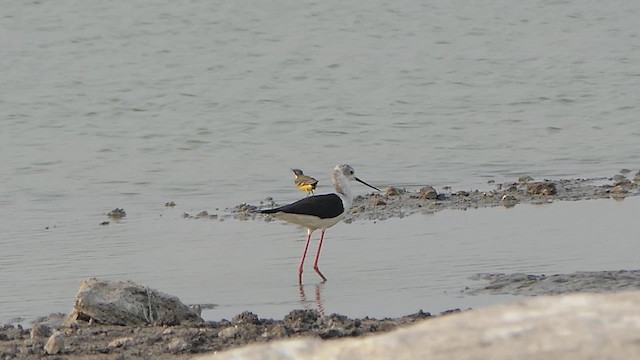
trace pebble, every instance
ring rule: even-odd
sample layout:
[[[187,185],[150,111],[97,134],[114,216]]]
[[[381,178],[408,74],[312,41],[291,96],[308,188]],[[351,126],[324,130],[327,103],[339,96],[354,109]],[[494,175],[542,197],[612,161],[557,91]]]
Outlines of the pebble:
[[[125,337],[123,338],[119,338],[112,341],[108,344],[109,349],[110,348],[121,348],[119,347],[126,348],[133,345],[134,345],[134,339],[131,337]]]
[[[289,328],[284,325],[280,324],[277,324],[271,328],[267,328],[261,336],[264,338],[270,339],[277,338],[283,338],[287,337],[290,333],[290,332]]]
[[[389,186],[385,191],[384,196],[398,196],[407,192],[405,191],[407,190],[399,188],[391,186]]]
[[[518,178],[518,182],[521,183],[527,183],[534,180],[535,179],[530,176],[522,176]]]
[[[236,325],[247,324],[257,324],[255,325],[261,324],[257,315],[253,313],[248,311],[241,312],[243,313],[237,315],[232,318],[232,323]]]
[[[44,346],[44,350],[48,355],[52,355],[60,353],[64,347],[64,337],[62,333],[56,330],[50,337]]]
[[[186,350],[189,346],[187,342],[184,339],[180,338],[175,338],[170,341],[170,342],[167,347],[170,352],[174,352],[175,353],[180,352]]]
[[[614,182],[618,182],[626,180],[626,177],[623,175],[617,174],[613,176],[612,179]]]
[[[218,337],[223,339],[234,338],[238,335],[239,331],[238,327],[234,325],[223,329],[218,332]]]
[[[557,194],[557,190],[555,185],[550,182],[538,182],[534,183],[527,184],[527,190],[529,194],[548,196]]]
[[[426,186],[421,188],[418,192],[418,194],[419,198],[424,199],[437,199],[438,195],[435,189],[431,186]]]
[[[109,216],[111,218],[118,219],[126,217],[126,213],[124,209],[116,208],[108,213],[107,216]]]
[[[40,323],[37,323],[32,326],[30,334],[31,339],[38,338],[45,338],[51,336],[51,331],[50,327],[44,324]]]

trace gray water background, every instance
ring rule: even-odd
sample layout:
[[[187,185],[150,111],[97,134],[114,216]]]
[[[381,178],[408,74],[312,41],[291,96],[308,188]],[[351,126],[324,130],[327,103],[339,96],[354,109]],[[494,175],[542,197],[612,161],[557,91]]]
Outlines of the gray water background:
[[[205,317],[216,320],[249,309],[263,316],[279,316],[302,305],[294,276],[305,231],[292,226],[258,222],[186,220],[181,213],[218,212],[244,202],[257,203],[268,195],[283,203],[305,196],[293,188],[290,167],[299,167],[320,180],[319,193],[331,191],[330,171],[337,162],[353,164],[360,177],[376,186],[451,186],[455,189],[490,189],[487,180],[506,181],[525,174],[539,179],[610,176],[627,167],[635,172],[640,166],[638,103],[640,88],[640,3],[633,1],[375,1],[262,1],[15,1],[3,1],[0,24],[0,322],[70,310],[79,280],[92,276],[117,280],[133,280],[178,296],[186,302],[220,304]],[[467,277],[481,271],[530,272],[637,268],[637,236],[629,212],[638,214],[638,201],[598,202],[443,213],[372,223],[340,224],[328,231],[320,267],[331,281],[321,286],[308,268],[303,304],[353,316],[390,316],[494,303],[499,297],[451,295],[468,285]],[[126,208],[127,218],[106,226],[98,226],[115,207]],[[588,226],[611,215],[605,234]],[[166,201],[176,201],[176,209],[164,208]],[[558,243],[567,241],[565,251],[558,251]],[[355,184],[356,194],[369,191]]]

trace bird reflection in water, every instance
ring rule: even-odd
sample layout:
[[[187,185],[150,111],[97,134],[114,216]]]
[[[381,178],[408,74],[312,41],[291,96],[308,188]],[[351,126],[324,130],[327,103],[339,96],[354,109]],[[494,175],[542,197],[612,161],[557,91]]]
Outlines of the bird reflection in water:
[[[315,303],[318,312],[320,316],[325,316],[325,312],[324,308],[323,301],[321,294],[321,288],[324,284],[324,282],[319,284],[314,285],[315,289]],[[312,308],[307,300],[305,290],[303,285],[299,285],[299,292],[300,300],[304,308],[308,310]]]

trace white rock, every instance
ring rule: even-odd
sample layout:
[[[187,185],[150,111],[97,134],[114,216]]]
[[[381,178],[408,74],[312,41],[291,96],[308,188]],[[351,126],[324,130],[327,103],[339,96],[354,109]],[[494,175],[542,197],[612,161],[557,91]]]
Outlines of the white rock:
[[[525,301],[463,312],[426,320],[415,325],[385,334],[357,339],[345,339],[329,341],[314,339],[302,339],[279,341],[266,344],[258,344],[215,354],[209,354],[196,358],[201,360],[212,359],[372,359],[452,359],[461,360],[484,359],[519,359],[523,360],[544,359],[582,360],[587,359],[640,359],[640,292],[624,292],[611,294],[577,294],[531,298]]]
[[[45,350],[47,354],[52,355],[60,353],[64,347],[64,335],[58,331],[55,331],[49,338],[44,346],[44,350]]]
[[[79,321],[91,321],[103,324],[125,325],[129,326],[144,325],[172,325],[202,322],[202,318],[177,298],[132,282],[116,282],[93,279],[81,281],[80,288],[76,296],[75,305],[66,321],[67,324]]]

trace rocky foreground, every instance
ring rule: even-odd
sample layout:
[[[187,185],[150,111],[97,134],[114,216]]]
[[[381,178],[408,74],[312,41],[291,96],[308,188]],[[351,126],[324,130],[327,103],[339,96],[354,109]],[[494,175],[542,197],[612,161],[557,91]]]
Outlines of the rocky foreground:
[[[640,290],[604,294],[584,293],[534,297],[527,300],[474,310],[448,312],[435,316],[422,312],[395,319],[352,319],[339,315],[321,316],[314,310],[294,310],[282,320],[260,319],[249,311],[238,315],[230,321],[202,321],[196,310],[183,304],[176,298],[131,282],[112,282],[90,279],[82,282],[72,313],[67,316],[55,315],[37,321],[30,329],[9,325],[0,328],[0,359],[202,359],[420,359],[640,359]]]
[[[186,359],[198,354],[220,351],[254,343],[261,343],[290,338],[316,338],[325,340],[387,332],[400,327],[433,317],[430,313],[421,312],[395,319],[353,319],[340,315],[321,316],[316,310],[294,310],[281,320],[261,319],[255,314],[248,312],[241,313],[229,320],[215,321],[205,321],[200,317],[198,306],[190,307],[180,302],[178,298],[132,282],[117,282],[95,279],[82,280],[72,311],[69,315],[54,314],[36,321],[30,329],[21,326],[5,325],[0,328],[0,359],[32,359],[47,356],[63,359],[107,358],[112,359]]]

